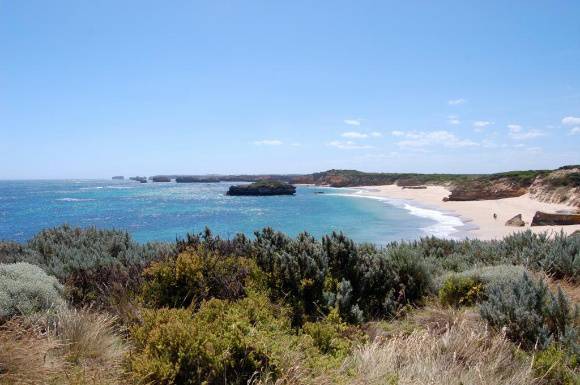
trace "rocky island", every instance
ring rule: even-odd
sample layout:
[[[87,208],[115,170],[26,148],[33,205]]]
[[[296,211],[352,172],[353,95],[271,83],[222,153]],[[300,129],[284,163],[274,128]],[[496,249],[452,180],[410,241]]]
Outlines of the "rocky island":
[[[286,195],[294,195],[296,191],[296,187],[288,183],[275,180],[261,180],[259,181],[245,185],[234,185],[229,188],[227,195],[234,196],[263,196]]]

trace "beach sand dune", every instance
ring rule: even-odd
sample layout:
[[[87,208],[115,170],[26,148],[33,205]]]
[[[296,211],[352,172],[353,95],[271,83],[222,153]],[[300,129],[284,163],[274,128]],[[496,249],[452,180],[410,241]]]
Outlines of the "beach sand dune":
[[[386,185],[382,186],[370,186],[360,187],[362,195],[377,196],[395,199],[410,200],[425,207],[447,211],[459,216],[465,223],[469,223],[472,229],[467,232],[466,236],[470,238],[477,238],[485,240],[498,239],[512,233],[529,229],[536,233],[564,231],[569,234],[580,229],[580,225],[562,226],[529,226],[536,211],[553,212],[560,210],[568,210],[572,208],[568,205],[541,202],[530,198],[528,194],[519,197],[494,200],[478,201],[450,201],[444,202],[443,198],[450,194],[449,190],[441,186],[429,186],[425,189],[404,189],[396,185]],[[526,223],[525,227],[515,227],[505,226],[505,222],[518,214],[522,214],[523,219]],[[493,218],[495,213],[498,218]]]

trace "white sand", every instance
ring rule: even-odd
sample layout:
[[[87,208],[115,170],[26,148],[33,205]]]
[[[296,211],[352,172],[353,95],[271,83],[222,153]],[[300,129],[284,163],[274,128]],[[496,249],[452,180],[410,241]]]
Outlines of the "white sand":
[[[531,229],[534,233],[551,232],[558,232],[562,230],[568,234],[580,229],[580,225],[562,226],[529,226],[536,211],[551,213],[561,210],[569,210],[573,208],[563,204],[546,203],[531,199],[528,194],[518,197],[495,200],[459,202],[455,201],[444,202],[442,199],[450,194],[449,190],[440,186],[429,186],[425,189],[404,189],[395,185],[360,187],[361,195],[377,196],[389,198],[415,201],[420,206],[450,212],[460,217],[462,221],[475,228],[462,235],[472,238],[487,239],[499,239],[511,233]],[[526,223],[526,227],[515,227],[505,226],[505,222],[517,214],[522,214],[523,219]],[[497,213],[497,219],[493,218],[493,213]]]

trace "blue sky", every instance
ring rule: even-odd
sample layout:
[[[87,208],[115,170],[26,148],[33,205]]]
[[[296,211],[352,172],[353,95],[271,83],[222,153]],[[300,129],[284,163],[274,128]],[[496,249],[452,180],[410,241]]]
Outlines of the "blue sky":
[[[0,1],[0,178],[68,178],[167,173],[297,173],[339,168],[392,172],[490,172],[516,169],[551,168],[580,161],[580,1],[220,1],[168,1],[126,0]]]

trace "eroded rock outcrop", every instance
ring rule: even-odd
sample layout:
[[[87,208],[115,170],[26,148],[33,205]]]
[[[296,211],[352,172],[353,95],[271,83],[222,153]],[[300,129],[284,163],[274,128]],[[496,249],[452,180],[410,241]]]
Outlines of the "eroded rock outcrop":
[[[564,166],[559,169],[537,178],[529,188],[530,196],[535,199],[545,202],[566,204],[580,208],[580,166]]]
[[[560,214],[546,213],[537,211],[534,216],[531,225],[532,226],[561,225],[580,225],[580,214]]]
[[[505,226],[521,227],[525,226],[525,223],[522,218],[522,214],[519,214],[506,221]]]
[[[491,182],[487,181],[473,181],[455,184],[452,188],[449,197],[443,199],[446,201],[468,201],[491,200],[523,196],[528,190],[522,186],[505,179]]]

